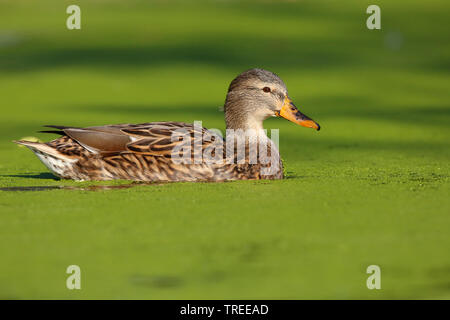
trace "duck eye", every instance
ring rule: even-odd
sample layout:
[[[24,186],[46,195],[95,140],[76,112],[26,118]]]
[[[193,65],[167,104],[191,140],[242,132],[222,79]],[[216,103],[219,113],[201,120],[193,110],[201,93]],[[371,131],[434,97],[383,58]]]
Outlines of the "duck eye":
[[[271,89],[269,87],[265,87],[264,86],[263,91],[267,93],[271,92]]]

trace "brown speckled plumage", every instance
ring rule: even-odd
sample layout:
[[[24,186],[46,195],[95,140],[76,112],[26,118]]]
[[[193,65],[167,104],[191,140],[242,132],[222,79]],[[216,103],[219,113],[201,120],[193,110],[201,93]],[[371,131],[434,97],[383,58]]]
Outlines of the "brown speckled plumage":
[[[277,150],[271,140],[264,135],[264,142],[277,163],[277,170],[265,176],[262,170],[270,165],[259,159],[256,163],[249,161],[249,141],[247,141],[244,161],[237,162],[235,151],[232,163],[226,160],[226,144],[222,137],[212,134],[211,141],[200,140],[200,149],[194,147],[199,136],[204,136],[210,133],[207,129],[180,122],[151,122],[153,123],[109,125],[97,127],[79,128],[59,126],[47,126],[54,129],[53,133],[61,133],[61,137],[47,143],[39,143],[20,140],[16,142],[30,148],[48,168],[61,178],[79,180],[104,180],[123,179],[141,181],[212,181],[262,179],[283,179],[283,167]],[[227,128],[240,129],[262,129],[262,121],[281,108],[278,104],[281,96],[288,96],[284,84],[275,74],[259,69],[253,69],[242,74],[233,81],[229,89],[225,106],[225,114],[227,121]],[[196,159],[196,152],[202,152],[211,147],[215,139],[221,139],[221,147],[212,150],[224,159],[215,163],[204,162],[178,163],[172,158],[175,150],[180,147],[182,140],[173,139],[173,132],[182,130],[191,136],[191,159]],[[260,93],[259,86],[273,86],[273,97]]]

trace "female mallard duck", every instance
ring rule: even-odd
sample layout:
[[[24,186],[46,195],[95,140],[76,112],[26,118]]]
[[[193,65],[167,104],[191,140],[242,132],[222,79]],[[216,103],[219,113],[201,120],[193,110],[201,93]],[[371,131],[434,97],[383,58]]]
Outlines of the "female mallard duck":
[[[21,140],[15,142],[26,146],[31,149],[46,166],[50,170],[61,178],[79,180],[103,180],[122,179],[142,181],[212,181],[262,179],[283,179],[283,169],[278,150],[272,140],[268,138],[263,129],[263,121],[271,116],[280,116],[297,124],[319,130],[321,126],[300,112],[290,100],[284,82],[274,73],[260,69],[252,69],[242,73],[233,80],[229,87],[224,107],[227,132],[226,141],[215,133],[200,126],[179,122],[157,122],[138,124],[124,124],[82,128],[59,126],[47,126],[58,130],[42,132],[58,133],[63,136],[46,144]]]

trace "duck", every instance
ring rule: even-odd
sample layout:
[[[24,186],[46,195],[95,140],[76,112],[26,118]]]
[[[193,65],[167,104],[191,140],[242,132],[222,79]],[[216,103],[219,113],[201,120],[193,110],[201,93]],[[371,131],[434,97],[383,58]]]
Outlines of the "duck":
[[[284,178],[283,165],[277,145],[267,134],[262,122],[270,117],[281,117],[301,126],[320,130],[319,124],[298,110],[289,96],[285,83],[273,72],[259,68],[255,68],[243,72],[233,79],[229,85],[223,109],[226,123],[226,138],[216,131],[204,128],[199,122],[189,123],[171,121],[97,126],[83,128],[66,126],[51,125],[43,126],[50,129],[39,132],[58,134],[58,138],[46,143],[26,140],[18,140],[13,142],[28,147],[52,173],[62,179],[70,179],[79,181],[98,180],[128,180],[152,182],[254,180],[267,179],[272,180]]]

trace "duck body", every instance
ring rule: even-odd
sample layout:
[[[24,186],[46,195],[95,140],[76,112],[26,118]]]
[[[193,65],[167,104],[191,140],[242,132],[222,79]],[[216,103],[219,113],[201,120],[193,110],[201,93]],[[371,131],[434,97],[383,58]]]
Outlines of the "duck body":
[[[221,153],[221,159],[212,163],[205,160],[195,161],[196,130],[200,131],[199,140],[211,132],[204,128],[197,129],[193,124],[178,122],[154,122],[152,123],[109,125],[100,127],[78,128],[59,126],[49,126],[60,131],[46,131],[53,133],[60,133],[61,137],[47,143],[40,143],[25,141],[16,141],[16,143],[24,145],[32,150],[47,168],[60,178],[82,181],[89,180],[112,180],[119,179],[139,181],[212,181],[268,179],[283,179],[282,163],[275,145],[267,138],[268,149],[273,152],[277,162],[275,170],[269,174],[264,174],[262,168],[272,164],[250,163],[248,154],[249,148],[247,144],[247,155],[239,164],[236,159],[237,153],[235,145],[231,163],[226,163],[226,143],[222,138],[215,151]],[[172,141],[173,132],[180,129],[185,131],[190,139],[189,143],[191,148],[187,163],[180,163],[171,159],[178,145],[187,140]],[[212,142],[199,141],[201,156]],[[221,139],[219,135],[213,136]]]
[[[62,136],[45,144],[23,140],[13,141],[31,149],[50,171],[63,179],[84,180],[111,180],[120,179],[140,181],[215,181],[238,180],[283,179],[283,166],[277,146],[266,134],[263,128],[263,121],[269,117],[279,116],[297,124],[319,130],[320,126],[297,109],[288,96],[284,82],[274,73],[261,69],[251,69],[238,75],[230,84],[224,107],[227,131],[226,139],[196,123],[192,124],[180,122],[156,122],[136,124],[120,124],[83,128],[60,126],[47,126],[53,129],[45,132],[58,134]]]

